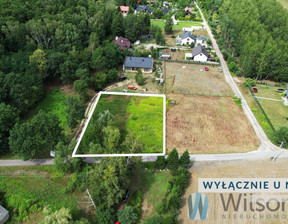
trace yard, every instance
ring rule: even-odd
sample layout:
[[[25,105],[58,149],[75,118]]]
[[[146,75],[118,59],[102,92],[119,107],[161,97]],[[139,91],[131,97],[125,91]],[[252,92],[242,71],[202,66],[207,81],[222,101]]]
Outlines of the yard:
[[[214,96],[233,96],[232,90],[226,81],[223,73],[218,72],[218,67],[214,66],[208,66],[209,72],[204,70],[205,65],[193,64],[174,63],[170,62],[165,62],[165,74],[166,80],[165,93],[175,93],[190,94]]]
[[[165,197],[165,194],[169,186],[169,182],[174,178],[169,171],[156,171],[146,170],[139,168],[134,171],[131,180],[129,188],[132,193],[136,191],[141,191],[143,195],[142,209],[141,224],[145,220],[154,216],[158,214],[156,208],[160,205],[162,201]]]
[[[136,135],[139,140],[143,143],[144,147],[143,151],[138,153],[163,153],[163,97],[157,97],[133,96],[102,94],[97,104],[94,112],[79,146],[78,153],[82,153],[86,154],[88,153],[90,142],[99,143],[95,140],[95,135],[100,135],[97,125],[96,121],[98,118],[99,114],[107,110],[114,116],[110,125],[119,129],[120,133],[120,138],[119,142],[120,146],[125,139],[129,130]],[[102,153],[107,153],[103,147],[102,149]],[[117,148],[117,153],[121,153],[121,150]]]
[[[188,149],[189,153],[193,154],[212,153],[229,153],[246,152],[256,150],[260,143],[252,127],[242,109],[234,103],[231,97],[216,97],[200,96],[194,95],[192,96],[176,94],[168,94],[168,99],[176,101],[176,105],[170,105],[167,113],[166,136],[167,148],[168,152],[175,148],[181,153]]]
[[[70,176],[59,176],[56,171],[54,166],[38,166],[36,167],[0,167],[0,192],[6,193],[5,207],[9,209],[10,214],[13,218],[10,223],[22,223],[22,219],[27,221],[23,223],[39,223],[46,216],[42,213],[43,207],[48,207],[54,211],[58,210],[63,207],[69,208],[73,216],[80,214],[81,207],[83,206],[82,211],[86,210],[85,204],[79,204],[82,202],[89,202],[85,197],[85,193],[75,192],[77,193],[65,193],[65,189],[70,181]]]
[[[258,98],[258,100],[271,122],[276,131],[279,127],[288,125],[288,120],[286,119],[288,116],[288,107],[284,105],[282,101],[275,101],[266,99],[262,99]],[[253,113],[266,134],[269,138],[274,144],[278,144],[278,142],[275,142],[274,135],[273,131],[269,125],[265,117],[259,107],[255,102],[248,88],[243,86],[242,82],[238,82],[238,86],[240,87],[241,91],[250,107]],[[256,97],[263,97],[272,99],[281,100],[281,94],[274,91],[280,88],[286,88],[284,87],[279,87],[271,86],[276,83],[270,82],[270,86],[257,84],[256,87],[258,89],[258,93],[254,93]]]
[[[268,161],[236,161],[213,163],[194,163],[190,170],[191,176],[186,192],[182,198],[182,208],[181,208],[178,220],[178,224],[184,224],[193,223],[197,224],[208,223],[219,223],[223,224],[240,223],[246,223],[250,224],[261,223],[287,223],[287,218],[280,218],[282,214],[286,214],[286,212],[281,211],[281,209],[272,213],[267,209],[262,212],[252,212],[249,208],[244,212],[242,201],[239,207],[240,208],[238,212],[232,211],[231,206],[227,212],[224,212],[219,193],[206,193],[209,202],[207,219],[205,221],[201,220],[195,220],[193,221],[188,218],[188,211],[187,200],[190,194],[198,192],[198,178],[276,178],[282,178],[288,176],[287,165],[287,160],[276,160],[275,162],[266,160]],[[273,193],[266,192],[264,193],[260,193],[254,194],[267,199],[269,195],[273,197]],[[266,219],[266,215],[271,215],[271,219]],[[234,197],[238,198],[237,193],[232,193]],[[226,193],[223,194],[226,199],[229,195]],[[276,203],[270,205],[276,208]],[[247,204],[250,204],[248,200],[252,200],[248,197]],[[225,220],[222,215],[227,215]],[[275,197],[280,196],[280,194],[276,194]],[[253,202],[254,209],[256,205]],[[238,216],[241,214],[243,218]],[[232,218],[234,214],[236,218]],[[256,218],[252,218],[254,214]],[[248,218],[245,218],[247,214]],[[274,219],[278,215],[280,216]],[[262,218],[259,217],[261,214]]]
[[[177,25],[173,25],[173,30],[175,31],[182,30],[183,27],[200,26],[202,26],[202,23],[200,22],[183,21],[180,22],[179,21]],[[162,29],[164,29],[165,23],[165,21],[163,20],[151,20],[151,25],[154,25],[160,27]]]
[[[106,88],[107,91],[112,92],[123,92],[123,90],[126,90],[131,93],[138,93],[143,92],[151,94],[160,94],[162,91],[162,87],[155,79],[156,78],[154,74],[155,73],[143,73],[144,78],[145,82],[143,86],[139,86],[136,82],[135,78],[136,74],[135,72],[125,72],[127,71],[123,72],[127,78],[127,79],[112,86],[108,88]],[[128,85],[136,86],[137,90],[130,90],[128,89]],[[147,87],[147,92],[146,90]]]

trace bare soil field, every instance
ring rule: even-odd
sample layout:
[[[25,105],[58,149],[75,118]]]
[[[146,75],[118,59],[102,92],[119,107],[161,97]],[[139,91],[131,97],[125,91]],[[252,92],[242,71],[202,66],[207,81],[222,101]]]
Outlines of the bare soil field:
[[[205,71],[205,65],[191,64],[177,63],[169,62],[165,62],[166,80],[165,89],[166,93],[175,93],[190,94],[218,96],[233,96],[232,90],[226,81],[223,73],[218,72],[218,67],[214,66],[207,66],[209,69],[209,71]]]
[[[259,141],[253,129],[241,107],[237,106],[230,97],[213,97],[192,95],[168,94],[168,99],[175,100],[177,105],[169,105],[169,109],[167,113],[166,138],[168,152],[175,148],[181,153],[188,149],[190,154],[207,153],[229,153],[246,152],[258,149]]]
[[[245,213],[243,206],[243,201],[238,212],[232,211],[231,206],[228,211],[225,212],[221,201],[219,193],[206,193],[209,202],[208,211],[208,216],[206,220],[200,221],[195,220],[193,221],[188,218],[188,210],[187,199],[189,195],[198,191],[198,178],[286,178],[288,174],[287,165],[287,160],[283,159],[284,160],[277,160],[274,162],[270,160],[256,161],[250,161],[212,162],[207,163],[207,162],[198,163],[196,162],[190,170],[191,174],[191,177],[189,181],[189,185],[182,199],[182,207],[179,214],[178,223],[181,224],[201,224],[205,223],[222,224],[236,224],[240,223],[255,224],[288,223],[287,208],[287,201],[285,204],[285,211],[269,212],[267,209],[262,212],[251,212],[249,207]],[[260,194],[260,193],[255,196],[264,197],[273,196],[274,194],[270,193]],[[277,206],[275,202],[271,204],[271,208],[275,208]],[[233,196],[237,199],[240,193],[234,193]],[[225,192],[224,197],[226,201],[229,194]],[[287,194],[282,194],[276,193],[278,196],[281,195],[287,198]],[[243,216],[242,220],[240,217],[241,213]],[[280,215],[275,219],[275,215]],[[235,214],[236,219],[232,218]],[[267,219],[270,214],[271,218]],[[222,217],[226,214],[226,218]],[[263,218],[259,218],[261,214]],[[286,219],[282,218],[286,216]]]

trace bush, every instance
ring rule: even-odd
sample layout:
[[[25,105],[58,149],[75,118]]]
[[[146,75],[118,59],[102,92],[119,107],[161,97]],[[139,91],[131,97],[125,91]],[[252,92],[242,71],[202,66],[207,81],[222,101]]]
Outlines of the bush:
[[[156,162],[156,168],[161,169],[165,169],[166,168],[166,164],[167,164],[166,160],[164,156],[158,156]]]
[[[230,71],[234,73],[236,73],[239,69],[239,68],[236,64],[236,63],[232,61],[232,62],[229,63],[229,67],[228,65]]]
[[[179,163],[179,158],[177,150],[174,148],[170,153],[168,156],[167,161],[167,167],[170,169],[178,169]]]
[[[229,55],[227,51],[224,49],[222,50],[221,51],[221,52],[225,60],[227,60]]]
[[[249,86],[249,85],[253,87],[254,86],[256,86],[256,81],[255,80],[250,78],[246,78],[243,84],[245,85],[243,86]]]
[[[159,215],[155,215],[157,216],[154,216],[145,220],[144,223],[145,224],[162,224],[162,220],[160,216]]]
[[[135,191],[132,195],[130,199],[128,204],[133,207],[134,207],[134,208],[136,212],[138,217],[138,221],[139,221],[142,211],[142,205],[143,195],[141,191]]]
[[[281,127],[276,131],[275,136],[276,139],[279,144],[282,142],[283,142],[283,145],[282,146],[286,148],[288,147],[288,127],[283,126]]]
[[[135,77],[137,84],[141,86],[144,85],[144,78],[141,70],[139,69],[138,69],[136,77]]]

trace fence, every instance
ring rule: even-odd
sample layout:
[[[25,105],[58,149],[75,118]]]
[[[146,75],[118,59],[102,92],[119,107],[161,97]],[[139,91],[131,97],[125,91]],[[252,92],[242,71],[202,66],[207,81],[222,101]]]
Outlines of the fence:
[[[192,64],[207,65],[217,65],[217,66],[221,64],[217,62],[200,62],[194,61],[180,60],[164,59],[158,59],[161,61],[172,62],[177,63]]]
[[[256,103],[259,107],[266,119],[269,125],[274,132],[275,130],[275,129],[268,116],[260,103],[256,97],[252,88],[249,84],[248,86],[248,90],[249,89]]]

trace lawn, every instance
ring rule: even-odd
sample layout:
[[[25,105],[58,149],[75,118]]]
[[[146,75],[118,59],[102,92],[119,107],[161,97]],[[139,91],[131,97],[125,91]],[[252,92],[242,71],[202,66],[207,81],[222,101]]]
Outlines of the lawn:
[[[16,223],[16,219],[19,221],[27,219],[31,221],[26,223],[31,223],[32,221],[31,217],[35,218],[36,217],[43,218],[42,209],[49,206],[49,208],[55,211],[63,207],[69,208],[74,216],[75,215],[79,214],[79,206],[77,201],[84,200],[84,196],[81,192],[70,194],[72,193],[65,193],[65,188],[70,180],[70,176],[56,177],[55,167],[51,166],[41,166],[37,167],[0,167],[0,192],[6,193],[5,206],[9,211],[12,216],[12,223]],[[15,209],[21,203],[21,208]],[[19,210],[22,209],[22,213],[18,214]],[[33,220],[34,224],[38,221]]]
[[[173,29],[174,31],[178,30],[182,30],[183,27],[200,26],[202,26],[201,22],[197,22],[185,21],[181,21],[180,23],[179,21],[177,25],[173,25]],[[151,20],[151,25],[154,25],[160,27],[162,29],[164,29],[165,23],[165,21],[163,20]]]
[[[166,78],[165,87],[165,92],[168,93],[197,94],[196,95],[221,96],[233,96],[233,92],[232,90],[226,81],[223,72],[221,73],[218,71],[218,67],[214,66],[206,66],[209,68],[209,72],[204,70],[205,65],[192,64],[188,64],[169,62],[165,62],[165,74]]]
[[[63,89],[54,88],[54,89],[46,94],[42,101],[38,104],[36,108],[30,111],[24,118],[24,120],[28,120],[32,118],[34,116],[41,110],[45,111],[46,112],[50,112],[58,116],[58,117],[60,121],[60,125],[65,131],[69,131],[69,129],[66,118],[67,114],[66,110],[66,106],[64,104],[65,101],[68,95],[68,94],[63,91]]]
[[[260,143],[251,125],[241,107],[237,106],[231,97],[214,97],[192,95],[169,94],[168,99],[176,101],[176,105],[169,105],[169,109],[167,113],[166,133],[167,139],[166,138],[168,152],[175,148],[182,154],[187,148],[190,154],[215,153],[229,153],[246,152],[256,150]]]
[[[127,134],[129,129],[139,138],[144,145],[144,149],[142,153],[163,153],[163,98],[161,97],[130,96],[126,95],[116,95],[102,94],[95,109],[79,146],[79,153],[86,153],[89,148],[90,141],[95,143],[95,135],[99,135],[100,130],[95,126],[95,122],[98,118],[99,114],[107,110],[114,116],[110,125],[111,125],[119,129],[120,133],[119,145],[123,142]],[[105,148],[102,148],[103,153],[105,153]]]
[[[131,179],[129,188],[132,194],[135,191],[141,191],[143,195],[142,211],[141,222],[142,224],[145,219],[152,217],[157,214],[156,208],[160,205],[162,201],[165,198],[165,194],[169,186],[169,182],[174,178],[169,171],[162,171],[150,172],[140,168],[139,168],[134,171]]]

